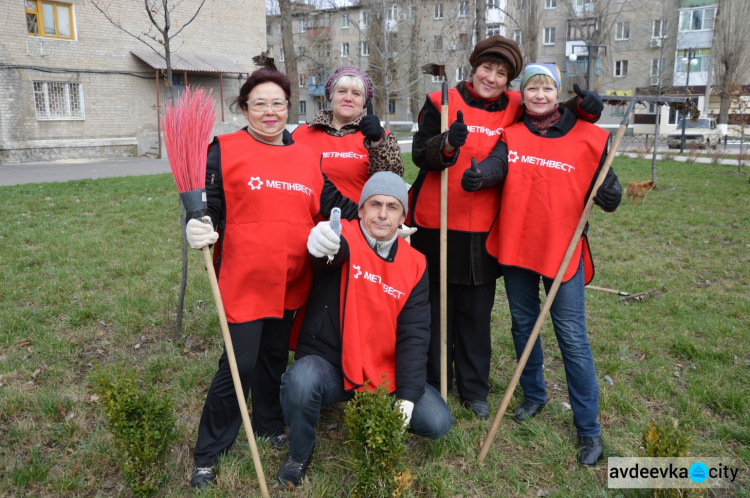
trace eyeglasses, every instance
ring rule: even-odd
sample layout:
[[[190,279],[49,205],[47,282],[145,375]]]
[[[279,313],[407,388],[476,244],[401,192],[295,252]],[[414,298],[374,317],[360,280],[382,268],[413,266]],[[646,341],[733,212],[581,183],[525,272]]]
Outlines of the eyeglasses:
[[[266,110],[270,108],[274,112],[280,112],[288,109],[288,100],[274,100],[270,102],[263,100],[248,100],[247,103],[250,109],[255,112],[266,112]]]

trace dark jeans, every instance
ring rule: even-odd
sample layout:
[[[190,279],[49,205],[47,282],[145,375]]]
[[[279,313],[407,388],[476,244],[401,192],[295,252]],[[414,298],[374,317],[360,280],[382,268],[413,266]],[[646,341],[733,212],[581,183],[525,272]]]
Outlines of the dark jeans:
[[[471,285],[449,284],[447,296],[447,390],[451,391],[453,371],[455,367],[456,383],[461,399],[486,401],[489,391],[489,378],[491,355],[491,313],[494,302],[496,281],[480,285]],[[427,376],[428,383],[439,391],[440,385],[440,288],[439,283],[430,283],[431,325],[431,337],[428,353]]]
[[[287,366],[289,339],[294,311],[286,311],[283,319],[266,319],[238,324],[228,324],[243,392],[246,400],[250,389],[252,393],[252,427],[256,436],[273,436],[284,432],[284,422],[279,399],[281,377]],[[218,454],[227,451],[236,439],[242,422],[242,418],[227,356],[226,348],[219,360],[219,366],[208,392],[200,420],[194,458],[196,467],[212,467]]]
[[[600,426],[597,420],[599,408],[599,394],[592,351],[588,340],[585,319],[585,306],[583,266],[582,260],[578,271],[572,279],[561,284],[549,311],[558,343],[561,351],[574,421],[579,437],[600,436]],[[539,274],[528,270],[504,266],[503,273],[512,321],[512,331],[517,357],[521,356],[541,310],[539,291]],[[546,403],[547,396],[543,372],[543,356],[541,338],[538,337],[520,378],[525,400],[541,404]],[[550,289],[553,279],[542,278],[546,293]]]
[[[281,402],[285,419],[289,428],[289,454],[294,461],[304,462],[311,456],[316,442],[316,427],[318,423],[321,407],[350,400],[355,393],[344,391],[342,373],[339,369],[319,356],[309,355],[296,360],[282,377],[281,394]],[[424,395],[416,402],[410,424],[409,432],[431,439],[437,439],[445,435],[453,425],[453,418],[449,408],[436,390],[427,383]]]

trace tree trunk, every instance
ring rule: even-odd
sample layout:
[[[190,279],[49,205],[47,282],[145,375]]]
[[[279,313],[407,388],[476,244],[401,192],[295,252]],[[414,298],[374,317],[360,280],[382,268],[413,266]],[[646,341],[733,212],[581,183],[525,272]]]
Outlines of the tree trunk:
[[[284,54],[285,73],[291,82],[291,106],[289,110],[287,124],[296,125],[299,123],[299,91],[297,62],[292,29],[293,24],[292,15],[292,6],[290,0],[279,0],[279,4],[281,23],[284,28],[282,31],[282,47]]]
[[[476,0],[476,26],[475,33],[477,41],[481,40],[487,37],[486,17],[487,5],[486,0]]]

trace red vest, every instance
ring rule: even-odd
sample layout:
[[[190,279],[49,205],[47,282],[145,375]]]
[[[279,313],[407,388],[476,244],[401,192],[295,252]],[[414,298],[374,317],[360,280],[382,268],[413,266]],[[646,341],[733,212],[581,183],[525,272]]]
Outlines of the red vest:
[[[301,125],[295,129],[293,136],[294,140],[311,148],[321,157],[321,169],[342,194],[354,202],[358,203],[363,186],[369,178],[369,153],[364,144],[364,137],[361,132],[353,133],[338,137],[329,135],[319,128],[314,126]]]
[[[307,300],[312,274],[306,247],[307,238],[313,226],[313,217],[318,214],[323,181],[316,155],[303,145],[272,146],[258,142],[243,129],[233,134],[219,136],[223,189],[225,198],[226,218],[219,245],[220,251],[215,251],[215,263],[220,261],[218,282],[228,322],[239,323],[265,318],[281,318],[285,310],[297,309]]]
[[[448,168],[448,230],[454,230],[472,232],[488,232],[500,205],[500,189],[487,189],[469,193],[462,189],[460,182],[464,171],[470,167],[472,156],[480,161],[488,156],[502,135],[505,128],[511,126],[516,120],[521,111],[521,97],[519,92],[506,90],[504,94],[509,101],[505,111],[491,112],[468,106],[456,88],[448,91],[449,124],[455,121],[459,109],[463,112],[463,119],[469,130],[466,143],[462,146],[456,164]],[[410,197],[411,215],[410,225],[436,229],[440,227],[440,172],[431,171],[426,173],[423,183],[418,189],[414,188],[410,189],[410,196],[417,191],[415,203]],[[428,95],[435,106],[441,110],[441,92],[436,92]]]
[[[393,262],[388,262],[379,257],[366,241],[356,220],[348,222],[342,220],[342,233],[349,245],[350,259],[342,268],[340,300],[342,351],[342,366],[344,374],[344,389],[362,391],[365,381],[369,380],[368,389],[373,391],[383,380],[383,373],[390,393],[395,391],[395,364],[397,319],[412,291],[426,271],[426,261],[423,255],[401,240],[397,240],[398,248]]]
[[[609,133],[592,124],[579,120],[563,137],[549,138],[533,135],[522,122],[505,130],[505,140],[508,146],[508,171],[502,191],[502,201],[498,219],[494,225],[487,241],[488,252],[497,258],[500,264],[528,269],[548,278],[554,278],[567,250],[585,206],[586,196],[599,166]],[[584,244],[588,250],[587,241],[581,240],[578,244],[562,280],[572,279],[578,268]],[[587,283],[594,275],[586,275]]]

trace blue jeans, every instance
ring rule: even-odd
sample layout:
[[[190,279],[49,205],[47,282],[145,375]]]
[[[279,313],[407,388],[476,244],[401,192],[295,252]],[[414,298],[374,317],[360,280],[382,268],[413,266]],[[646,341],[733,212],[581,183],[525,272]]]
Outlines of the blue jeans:
[[[572,279],[561,284],[549,312],[562,355],[571,406],[578,435],[582,437],[600,436],[600,426],[597,420],[599,408],[599,394],[592,351],[588,340],[585,319],[585,306],[583,265],[582,260],[577,272]],[[511,267],[503,267],[503,273],[512,321],[512,332],[517,358],[521,356],[541,310],[541,303],[539,295],[539,275],[532,271]],[[525,400],[540,404],[546,403],[546,386],[543,373],[543,356],[541,338],[538,337],[520,378]],[[546,293],[550,289],[553,279],[542,278]]]
[[[341,370],[319,356],[309,355],[295,361],[282,377],[281,392],[281,403],[285,420],[289,428],[289,454],[296,462],[305,462],[312,454],[316,440],[316,427],[318,423],[321,407],[347,401],[353,398],[354,393],[344,390]],[[427,383],[424,395],[416,402],[408,432],[431,439],[437,439],[445,435],[454,423],[449,407],[434,388]]]

